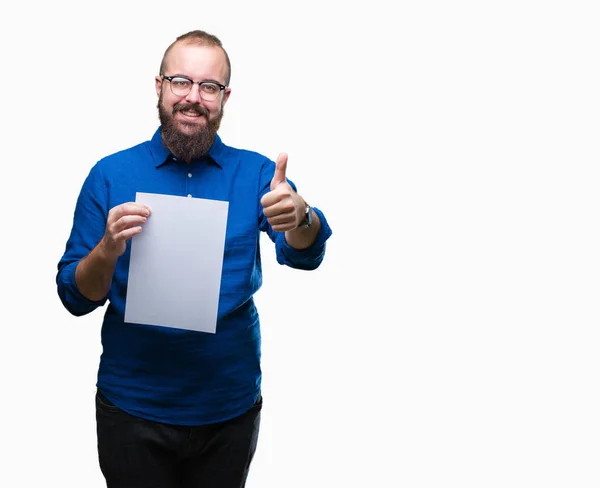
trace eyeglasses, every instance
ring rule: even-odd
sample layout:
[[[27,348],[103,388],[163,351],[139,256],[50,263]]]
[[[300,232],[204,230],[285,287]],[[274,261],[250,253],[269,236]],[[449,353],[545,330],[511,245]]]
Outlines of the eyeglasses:
[[[198,84],[200,88],[200,96],[206,101],[212,101],[216,100],[220,92],[224,90],[226,86],[220,84],[212,81],[205,81],[197,82],[183,76],[167,76],[161,75],[161,78],[170,82],[171,90],[175,96],[187,96],[190,92],[194,84]]]

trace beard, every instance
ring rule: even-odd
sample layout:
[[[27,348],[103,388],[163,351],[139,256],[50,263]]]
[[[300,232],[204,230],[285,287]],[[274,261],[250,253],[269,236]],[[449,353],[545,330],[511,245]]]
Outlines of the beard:
[[[161,133],[164,144],[167,146],[174,156],[189,163],[207,153],[214,142],[218,130],[223,116],[223,106],[215,119],[210,119],[210,113],[206,108],[198,104],[189,104],[181,102],[174,105],[171,114],[162,104],[162,93],[159,98],[158,105],[159,118],[161,123]],[[193,110],[205,117],[206,122],[205,126],[173,120],[177,111]],[[195,129],[193,133],[184,133],[178,128],[178,124]]]

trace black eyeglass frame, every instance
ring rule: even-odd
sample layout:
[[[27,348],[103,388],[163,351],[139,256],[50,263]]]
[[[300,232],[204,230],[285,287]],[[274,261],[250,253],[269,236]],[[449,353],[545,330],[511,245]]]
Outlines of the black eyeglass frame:
[[[215,85],[219,87],[221,92],[227,88],[227,86],[221,84],[215,81],[211,81],[207,80],[203,81],[195,81],[190,78],[186,76],[180,75],[171,76],[161,75],[161,80],[166,80],[170,82],[176,78],[181,78],[187,80],[192,83],[191,87],[195,84],[198,84],[201,90],[203,84],[210,84]],[[172,91],[172,85],[171,88]]]

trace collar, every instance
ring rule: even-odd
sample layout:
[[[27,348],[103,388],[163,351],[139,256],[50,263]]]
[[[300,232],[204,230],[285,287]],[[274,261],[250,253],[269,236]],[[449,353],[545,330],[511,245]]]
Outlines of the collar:
[[[157,168],[167,163],[177,161],[177,159],[164,144],[161,136],[160,125],[155,132],[150,142],[150,151],[154,163]],[[202,158],[215,164],[222,170],[225,153],[225,146],[218,134],[217,134],[213,143],[207,154],[201,157]]]

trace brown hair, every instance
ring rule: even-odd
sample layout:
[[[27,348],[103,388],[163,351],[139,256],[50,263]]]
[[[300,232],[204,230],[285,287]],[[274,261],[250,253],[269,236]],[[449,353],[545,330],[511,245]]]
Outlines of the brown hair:
[[[163,75],[166,64],[166,59],[169,53],[175,44],[182,42],[190,44],[195,44],[201,46],[210,46],[219,47],[225,55],[227,67],[227,73],[225,81],[225,85],[228,86],[230,82],[231,74],[231,65],[229,57],[219,38],[202,30],[194,30],[181,35],[166,49],[161,62],[159,74]]]

